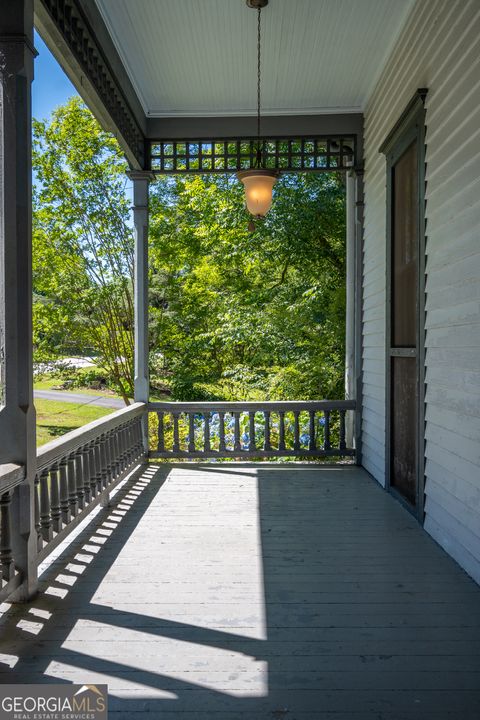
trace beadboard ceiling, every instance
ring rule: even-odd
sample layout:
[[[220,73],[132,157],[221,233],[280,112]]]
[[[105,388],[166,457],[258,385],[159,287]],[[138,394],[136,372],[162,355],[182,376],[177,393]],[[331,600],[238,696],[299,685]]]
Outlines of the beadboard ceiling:
[[[146,113],[149,117],[232,115],[254,114],[256,102],[256,12],[247,7],[244,0],[95,0]],[[262,13],[262,111],[266,114],[311,114],[329,112],[361,112],[385,61],[415,0],[271,0]]]

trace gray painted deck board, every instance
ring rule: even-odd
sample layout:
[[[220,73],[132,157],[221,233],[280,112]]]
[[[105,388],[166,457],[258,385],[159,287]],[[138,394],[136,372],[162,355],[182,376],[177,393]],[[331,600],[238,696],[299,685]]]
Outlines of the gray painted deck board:
[[[7,608],[1,626],[0,682],[105,682],[109,685],[111,718],[205,719],[376,720],[476,718],[480,717],[480,589],[434,542],[399,504],[357,467],[252,466],[235,464],[152,466],[135,474],[118,492],[109,509],[101,510],[70,544],[59,547],[42,577],[42,592],[31,605]]]

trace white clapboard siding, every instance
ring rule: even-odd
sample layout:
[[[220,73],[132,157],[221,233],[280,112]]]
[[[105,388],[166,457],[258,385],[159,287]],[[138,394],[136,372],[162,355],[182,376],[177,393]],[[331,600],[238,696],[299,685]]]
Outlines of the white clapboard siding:
[[[363,389],[363,464],[384,485],[385,439],[385,307],[386,183],[385,158],[377,151],[418,87],[427,87],[426,116],[426,218],[427,222],[426,269],[426,481],[425,528],[476,580],[480,579],[480,1],[476,0],[417,0],[368,101],[365,113],[365,214],[363,280],[363,369],[365,381]]]

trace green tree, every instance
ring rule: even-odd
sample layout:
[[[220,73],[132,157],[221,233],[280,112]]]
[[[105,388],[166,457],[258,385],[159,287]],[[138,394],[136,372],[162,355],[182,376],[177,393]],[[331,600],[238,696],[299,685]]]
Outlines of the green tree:
[[[152,378],[162,383],[169,381],[175,399],[334,398],[343,395],[345,287],[345,214],[343,177],[336,174],[299,173],[284,175],[277,182],[272,209],[252,234],[247,230],[248,216],[244,208],[243,188],[234,175],[161,177],[151,188],[150,323]],[[48,122],[34,122],[34,308],[36,360],[92,349],[127,403],[132,391],[133,321],[133,244],[125,186],[126,163],[114,138],[102,129],[77,97],[56,110]]]
[[[127,403],[132,392],[133,322],[133,242],[129,219],[129,207],[125,192],[127,166],[116,140],[102,129],[77,96],[53,113],[49,121],[33,121],[34,210],[33,221],[34,343],[36,360],[52,359],[62,355],[92,350]]]
[[[153,188],[151,202],[151,252],[152,264],[151,325],[153,344],[161,354],[164,372],[172,375],[174,392],[180,398],[197,397],[207,382],[206,396],[293,398],[341,397],[343,392],[345,287],[345,258],[344,183],[340,174],[303,174],[283,175],[276,185],[274,204],[265,221],[258,224],[254,234],[247,231],[248,217],[243,207],[243,189],[234,176],[172,177],[160,179]]]

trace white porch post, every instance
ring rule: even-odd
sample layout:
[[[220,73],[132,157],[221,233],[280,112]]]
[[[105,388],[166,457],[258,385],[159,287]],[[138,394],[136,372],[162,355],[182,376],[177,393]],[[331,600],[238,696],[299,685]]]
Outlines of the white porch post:
[[[127,174],[133,183],[133,213],[135,246],[134,255],[134,320],[135,342],[134,367],[134,401],[148,403],[149,397],[149,371],[148,302],[148,196],[149,182],[154,179],[154,175],[148,171],[132,171]],[[143,429],[145,451],[148,447],[147,418],[145,418]]]
[[[355,425],[355,437],[356,461],[358,465],[362,465],[362,418],[363,396],[363,274],[363,238],[364,216],[364,195],[363,168],[358,167],[353,171],[354,181],[354,289],[354,358],[354,389],[356,402]]]
[[[33,403],[32,322],[32,296],[31,149],[31,87],[35,51],[33,45],[33,0],[18,0],[10,3],[3,3],[0,18],[0,367],[0,463],[15,463],[25,467],[25,479],[13,492],[11,510],[12,548],[16,567],[23,575],[23,583],[12,599],[25,600],[35,593],[37,585],[37,543],[34,512],[34,483],[36,467],[36,445],[35,412]]]
[[[357,464],[361,464],[362,382],[362,283],[363,261],[363,171],[360,167],[353,168],[346,174],[346,333],[345,346],[346,350],[345,361],[345,399],[356,399],[357,407],[354,418],[347,415],[346,424],[346,439],[348,447],[355,447]]]
[[[355,265],[355,178],[352,170],[346,173],[346,314],[345,337],[345,398],[349,400],[356,398],[355,385]],[[348,447],[352,447],[354,439],[354,419],[349,412],[346,419],[346,441]]]

